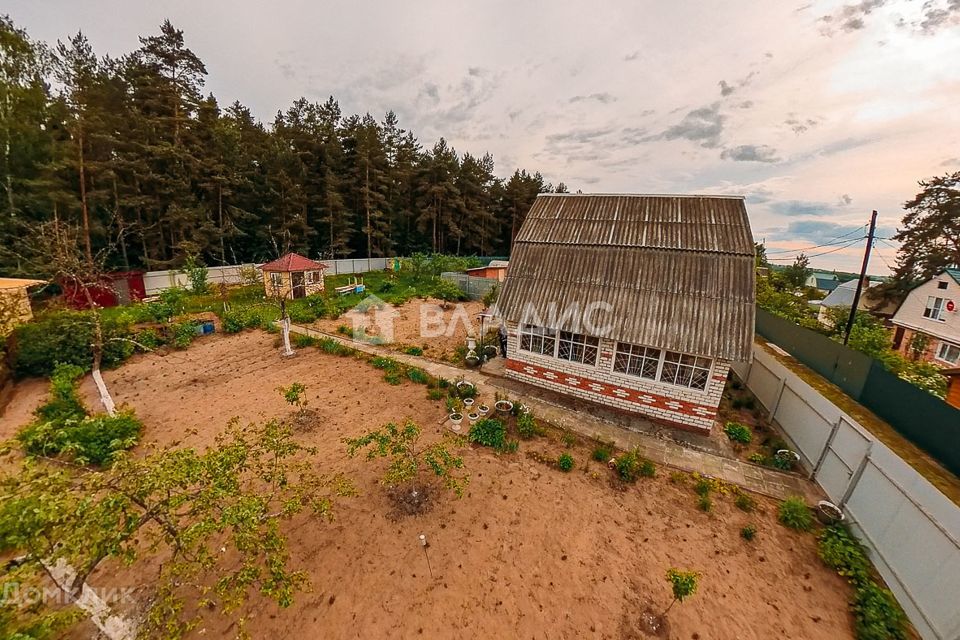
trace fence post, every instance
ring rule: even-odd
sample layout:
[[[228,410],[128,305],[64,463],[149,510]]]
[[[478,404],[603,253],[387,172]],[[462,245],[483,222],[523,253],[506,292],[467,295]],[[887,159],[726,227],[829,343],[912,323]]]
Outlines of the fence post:
[[[873,441],[870,441],[866,451],[859,465],[850,479],[842,497],[839,505],[836,505],[842,510],[859,482],[866,467],[871,458],[871,454],[873,446]]]
[[[830,433],[809,477],[812,480],[816,478],[816,475],[819,471],[839,429],[842,421],[842,415],[832,426]]]
[[[770,411],[770,419],[771,421],[775,420],[776,414],[780,404],[786,385],[786,377],[782,377],[779,382],[779,388],[774,402]]]

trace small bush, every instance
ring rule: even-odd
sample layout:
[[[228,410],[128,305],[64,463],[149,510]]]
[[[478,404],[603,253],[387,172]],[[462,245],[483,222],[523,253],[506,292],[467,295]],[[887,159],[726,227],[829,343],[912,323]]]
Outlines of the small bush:
[[[46,421],[36,421],[25,428],[17,435],[27,452],[34,455],[53,456],[62,454],[67,455],[81,464],[103,465],[112,462],[116,454],[135,445],[142,430],[142,423],[130,412],[120,412],[115,416],[100,414],[91,417],[71,418],[62,422]]]
[[[824,529],[820,534],[818,540],[818,554],[825,564],[853,582],[859,584],[870,578],[870,565],[866,550],[845,525],[835,524]]]
[[[415,346],[411,346],[404,349],[404,353],[414,356],[423,356],[423,349]]]
[[[724,431],[730,440],[742,444],[749,444],[752,440],[752,434],[750,429],[745,425],[735,422],[728,422],[724,428]]]
[[[599,445],[594,448],[592,455],[593,460],[606,464],[614,454],[612,448],[606,445]]]
[[[557,461],[557,465],[560,470],[564,472],[568,472],[572,470],[575,465],[575,460],[570,454],[565,452],[558,457]]]
[[[324,353],[343,357],[353,355],[355,350],[342,344],[336,340],[329,338],[320,338],[317,342],[317,347]]]
[[[745,526],[741,529],[740,534],[742,538],[748,541],[752,541],[755,537],[757,530],[754,525],[750,524]]]
[[[92,346],[94,339],[94,317],[91,311],[52,311],[37,317],[31,322],[17,326],[9,338],[9,361],[14,374],[17,378],[47,376],[52,374],[57,363],[68,363],[89,369],[93,360]],[[122,317],[111,317],[105,314],[100,317],[103,337],[102,367],[106,369],[117,365],[134,354],[134,344],[127,339],[131,337],[130,322]]]
[[[384,370],[398,368],[399,362],[387,357],[378,356],[371,359],[370,363],[373,367]]]
[[[753,512],[756,507],[756,501],[748,495],[744,493],[738,493],[734,499],[734,503],[737,508],[745,512]]]
[[[695,486],[695,492],[701,497],[709,495],[713,488],[711,481],[707,478],[701,477],[696,480]]]
[[[403,382],[400,372],[396,370],[389,370],[385,372],[383,379],[389,384],[395,386],[399,385]]]
[[[197,336],[197,324],[191,321],[179,322],[171,326],[172,338],[172,343],[175,347],[180,349],[187,348]]]
[[[756,452],[748,456],[748,461],[752,463],[761,465],[765,466],[769,466],[770,462],[768,458],[764,454],[759,452]]]
[[[86,416],[86,411],[76,391],[77,380],[86,372],[83,368],[75,365],[59,363],[55,367],[50,384],[50,399],[44,404],[37,408],[35,415],[39,421],[64,422],[68,420],[79,420]]]
[[[703,494],[698,496],[697,505],[700,510],[704,512],[710,512],[712,508],[712,501],[709,494]]]
[[[574,447],[577,443],[576,437],[571,433],[568,432],[563,434],[561,439],[565,447],[570,448]]]
[[[626,482],[634,482],[640,477],[652,477],[655,473],[655,468],[651,462],[640,456],[638,449],[633,450],[625,453],[616,459],[615,468],[620,479]]]
[[[468,439],[473,442],[486,446],[498,449],[503,449],[506,442],[506,431],[503,422],[497,419],[491,418],[486,418],[476,422],[470,429],[468,433]]]
[[[429,388],[427,394],[429,399],[434,401],[441,400],[444,396],[443,390],[436,388]]]
[[[906,617],[892,593],[870,580],[857,588],[852,606],[855,618],[855,627],[858,640],[903,640],[907,639],[906,626]]]
[[[537,423],[532,413],[528,411],[519,415],[516,422],[518,435],[524,439],[529,439],[542,434],[542,430]]]
[[[778,519],[781,524],[795,530],[804,532],[809,531],[813,528],[813,517],[804,500],[801,497],[796,496],[785,499],[779,506],[778,511]]]
[[[656,468],[653,462],[647,459],[642,459],[640,463],[639,470],[639,475],[642,477],[651,478],[655,477],[656,473]]]
[[[294,345],[299,348],[305,348],[315,346],[317,342],[316,338],[303,334],[292,334],[291,340]]]
[[[407,370],[407,375],[408,379],[415,383],[425,385],[431,383],[431,377],[425,370],[418,368],[411,368]]]
[[[503,446],[502,451],[509,453],[515,453],[519,448],[519,442],[516,440],[507,440]]]

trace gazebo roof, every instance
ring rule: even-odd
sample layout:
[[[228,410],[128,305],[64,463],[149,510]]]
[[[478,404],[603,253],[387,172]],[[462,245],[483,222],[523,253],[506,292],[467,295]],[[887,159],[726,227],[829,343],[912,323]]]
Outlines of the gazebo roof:
[[[321,270],[329,268],[325,264],[314,261],[299,254],[291,252],[273,261],[261,265],[261,270],[267,272],[292,272]]]

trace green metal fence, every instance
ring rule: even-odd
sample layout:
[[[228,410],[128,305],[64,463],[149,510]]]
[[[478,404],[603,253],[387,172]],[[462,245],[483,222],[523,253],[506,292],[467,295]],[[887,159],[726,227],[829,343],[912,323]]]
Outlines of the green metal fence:
[[[798,360],[830,381],[888,423],[902,435],[927,452],[955,474],[960,475],[960,411],[938,398],[901,379],[884,368],[881,363],[811,330],[801,327],[758,308],[756,316],[757,333],[786,351]]]

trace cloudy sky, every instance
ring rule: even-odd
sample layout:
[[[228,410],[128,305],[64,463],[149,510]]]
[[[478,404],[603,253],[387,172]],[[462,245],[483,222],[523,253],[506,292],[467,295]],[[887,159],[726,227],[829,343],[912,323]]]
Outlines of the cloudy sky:
[[[960,0],[863,0],[851,4],[836,1],[654,0],[605,2],[412,0],[405,2],[274,0],[112,2],[89,0],[7,0],[3,9],[34,38],[52,42],[83,29],[99,53],[120,55],[138,47],[137,36],[155,33],[165,17],[184,30],[189,46],[206,62],[209,88],[225,104],[239,98],[266,122],[300,95],[317,100],[336,95],[346,113],[394,110],[427,147],[442,134],[459,150],[494,154],[500,176],[518,167],[542,171],[548,179],[585,192],[724,193],[746,195],[755,237],[766,240],[772,256],[787,261],[799,248],[828,244],[808,251],[817,267],[857,269],[863,242],[846,248],[835,239],[858,239],[872,209],[880,211],[880,237],[890,237],[902,215],[902,203],[917,192],[917,180],[960,168]],[[883,274],[894,259],[895,249],[879,241],[871,271]]]

